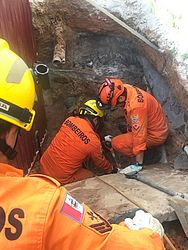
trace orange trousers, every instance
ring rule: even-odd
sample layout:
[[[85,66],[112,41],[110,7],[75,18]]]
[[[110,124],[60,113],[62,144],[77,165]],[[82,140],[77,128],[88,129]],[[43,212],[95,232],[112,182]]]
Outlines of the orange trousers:
[[[71,177],[67,179],[67,177],[65,178],[61,177],[60,181],[62,185],[63,185],[74,182],[89,178],[93,177],[96,175],[93,172],[84,168],[82,168],[80,169],[74,173]]]
[[[113,149],[128,156],[134,156],[133,151],[133,133],[131,132],[127,132],[129,133],[119,135],[114,137],[112,140],[112,145]],[[147,140],[146,145],[147,143],[147,147],[162,145],[166,140],[166,138],[157,138],[157,141],[156,141],[152,138],[151,140],[148,136]]]

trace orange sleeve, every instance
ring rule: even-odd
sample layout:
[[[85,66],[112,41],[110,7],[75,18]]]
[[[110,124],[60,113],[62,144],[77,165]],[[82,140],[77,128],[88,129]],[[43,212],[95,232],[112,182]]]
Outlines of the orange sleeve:
[[[146,150],[147,132],[147,112],[146,108],[138,107],[140,108],[133,109],[130,114],[131,124],[132,131],[133,135],[133,154],[136,155],[145,150]]]
[[[109,249],[120,249],[133,250],[131,249],[138,250],[165,250],[163,242],[159,235],[160,234],[155,233],[151,230],[149,229],[135,230],[130,230],[127,228],[123,226],[117,225],[113,225],[113,231],[109,237],[105,249],[111,250]]]
[[[54,250],[67,249],[76,250],[80,249],[87,250],[110,250],[114,249],[123,250],[123,249],[130,250],[164,250],[163,243],[159,235],[148,229],[132,231],[123,226],[115,225],[110,225],[108,222],[85,205],[81,204],[77,201],[69,194],[63,188],[59,188],[53,198],[49,207],[49,212],[46,220],[46,224],[44,230],[44,242],[45,250]]]
[[[106,158],[103,153],[102,144],[101,146],[100,140],[96,139],[98,140],[92,140],[92,149],[90,153],[90,156],[96,166],[97,167],[101,168],[106,171],[104,172],[110,173],[112,171],[113,167],[110,163]]]

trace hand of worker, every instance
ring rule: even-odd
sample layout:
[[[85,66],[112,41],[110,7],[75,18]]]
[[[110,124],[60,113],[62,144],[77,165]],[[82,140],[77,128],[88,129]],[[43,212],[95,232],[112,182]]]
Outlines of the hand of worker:
[[[125,168],[120,170],[119,173],[127,175],[135,174],[139,172],[141,169],[142,171],[143,166],[142,164],[136,163],[134,164],[132,164]]]
[[[155,218],[149,213],[147,213],[142,210],[138,210],[135,215],[133,219],[129,218],[126,218],[124,221],[125,224],[129,229],[134,230],[140,230],[146,228],[148,228],[157,233],[158,233],[162,238],[164,234],[164,230],[162,224],[158,221],[159,220]]]
[[[107,142],[111,143],[113,136],[111,135],[106,135],[108,136],[104,136],[104,141]]]
[[[108,150],[112,148],[111,142],[113,137],[114,136],[108,135],[106,136],[104,136],[104,145]]]

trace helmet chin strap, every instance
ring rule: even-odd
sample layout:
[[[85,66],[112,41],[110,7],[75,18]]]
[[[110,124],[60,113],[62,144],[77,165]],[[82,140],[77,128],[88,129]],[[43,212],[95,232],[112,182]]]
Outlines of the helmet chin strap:
[[[17,151],[15,150],[17,143],[20,130],[21,129],[18,129],[16,137],[15,143],[13,148],[11,147],[7,144],[5,139],[0,139],[0,151],[9,159],[7,160],[12,160],[16,157],[17,153]]]
[[[0,139],[0,150],[9,160],[13,160],[15,157],[17,153],[13,147],[13,149],[6,143],[5,139]]]

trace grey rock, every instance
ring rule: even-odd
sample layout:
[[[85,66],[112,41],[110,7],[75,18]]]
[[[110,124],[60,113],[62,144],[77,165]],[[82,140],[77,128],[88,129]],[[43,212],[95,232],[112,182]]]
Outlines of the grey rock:
[[[187,170],[188,168],[188,157],[185,152],[182,152],[181,154],[177,156],[174,162],[174,169],[181,170]]]

